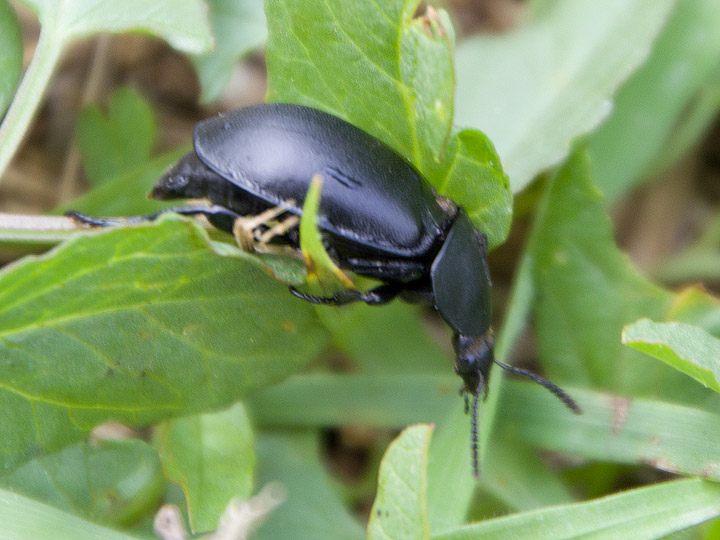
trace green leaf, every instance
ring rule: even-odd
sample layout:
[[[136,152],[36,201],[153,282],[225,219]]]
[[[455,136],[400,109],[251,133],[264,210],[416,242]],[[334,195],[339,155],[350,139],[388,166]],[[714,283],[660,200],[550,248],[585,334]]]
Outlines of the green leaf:
[[[39,41],[11,106],[0,127],[0,177],[12,157],[26,132],[44,93],[62,52],[69,43],[81,37],[100,32],[121,32],[130,30],[148,32],[164,39],[177,49],[185,52],[200,53],[208,51],[212,43],[205,5],[199,0],[160,0],[149,2],[142,0],[130,0],[120,3],[109,0],[23,0],[38,16],[41,26]]]
[[[427,513],[427,453],[433,428],[426,425],[417,425],[406,428],[387,450],[380,466],[378,491],[371,512],[368,527],[368,540],[388,539],[399,540],[430,539],[430,534]]]
[[[300,246],[307,271],[307,281],[312,294],[323,296],[330,296],[346,289],[354,288],[354,283],[344,272],[339,269],[326,251],[320,231],[318,229],[317,218],[320,202],[323,179],[321,174],[316,174],[311,181],[304,202],[299,226]]]
[[[157,435],[163,468],[168,479],[181,485],[186,497],[191,527],[194,532],[216,530],[221,514],[233,498],[247,499],[251,495],[255,455],[253,447],[253,436],[250,424],[242,404],[238,404],[220,413],[197,415],[174,419],[164,424]]]
[[[707,77],[687,103],[684,110],[663,142],[661,150],[655,157],[649,168],[644,171],[643,177],[652,178],[659,176],[677,161],[687,154],[705,133],[709,131],[720,107],[720,61],[716,70]]]
[[[21,0],[35,11],[41,23],[43,32],[57,34],[56,39],[63,43],[88,34],[102,32],[118,32],[133,30],[149,32],[163,38],[175,48],[184,52],[199,53],[209,49],[212,45],[205,7],[202,2],[195,0],[159,0],[149,3],[143,0],[127,0],[121,4],[108,0],[66,0],[61,3],[51,0]]]
[[[507,178],[503,172],[493,146],[482,133],[467,130],[453,133],[453,29],[445,12],[430,10],[419,16],[414,16],[419,0],[389,0],[380,4],[331,0],[266,0],[269,28],[267,51],[269,100],[304,104],[325,110],[354,124],[384,141],[415,165],[441,193],[445,188],[469,214],[475,224],[487,234],[491,247],[501,243],[507,235],[510,221],[511,201]]]
[[[679,2],[659,37],[648,60],[617,92],[614,110],[608,119],[588,140],[594,180],[612,202],[638,182],[648,178],[649,169],[656,169],[656,163],[669,153],[675,155],[676,146],[667,144],[685,118],[690,116],[695,106],[694,99],[701,98],[696,104],[702,104],[703,86],[713,78],[717,79],[717,71],[720,64],[720,34],[716,31],[720,24],[720,4],[714,0],[699,0],[691,2]],[[715,117],[718,108],[708,108],[701,119],[694,120],[703,124]]]
[[[515,438],[505,437],[498,429],[488,444],[481,486],[484,490],[492,494],[512,509],[521,511],[572,502],[574,497],[569,488],[560,479],[557,472],[542,459],[538,455],[537,451],[529,445]]]
[[[503,415],[498,421],[498,431],[505,437],[519,439],[527,444],[599,461],[632,464],[644,464],[673,473],[708,477],[720,481],[720,450],[712,434],[720,430],[720,415],[716,414],[717,404],[710,404],[709,411],[659,401],[636,398],[630,399],[615,395],[569,387],[564,388],[583,408],[583,415],[572,415],[546,390],[532,383],[515,381],[507,384],[503,402]]]
[[[634,323],[625,327],[622,334],[622,343],[663,361],[678,370],[689,375],[707,387],[720,393],[720,341],[701,328],[687,324],[674,322],[668,323],[657,323],[644,318]]]
[[[93,524],[77,517],[9,491],[0,490],[0,522],[2,526],[2,540],[76,540],[80,538],[84,540],[133,540],[135,537]]]
[[[494,430],[488,442],[481,465],[480,484],[476,482],[472,473],[470,442],[471,427],[469,417],[463,413],[462,401],[455,397],[451,413],[439,421],[433,435],[428,458],[428,509],[431,534],[454,528],[465,523],[477,487],[501,501],[510,509],[525,510],[572,501],[572,497],[566,487],[526,443]],[[502,411],[505,403],[501,401],[500,406]],[[481,431],[485,429],[486,425],[480,425]]]
[[[498,177],[498,171],[501,171],[499,159],[489,139],[478,130],[464,129],[456,134],[453,140],[458,144],[450,145],[442,165],[446,166],[444,179],[435,184],[439,192],[445,194],[462,206],[467,212],[474,224],[487,235],[490,247],[494,247],[503,242],[509,232],[510,221],[512,214],[512,197],[507,176]]]
[[[258,459],[256,481],[259,486],[271,481],[280,480],[287,488],[287,500],[271,513],[266,521],[253,535],[253,540],[274,540],[287,537],[290,530],[293,540],[316,540],[320,539],[345,540],[360,540],[365,538],[364,532],[357,520],[348,512],[337,494],[331,478],[320,461],[320,452],[317,433],[294,430],[286,432],[266,432],[258,437],[256,444]]]
[[[151,106],[135,91],[128,88],[118,88],[111,95],[106,116],[97,105],[90,105],[81,110],[76,125],[76,139],[87,177],[92,184],[98,185],[134,169],[149,160],[155,133],[155,125]]]
[[[200,80],[202,91],[201,99],[205,104],[218,98],[230,80],[233,69],[238,60],[264,43],[267,37],[267,29],[262,0],[208,0],[210,23],[215,42],[214,49],[210,52],[193,56],[192,60]]]
[[[716,337],[720,337],[720,299],[710,296],[705,290],[700,287],[691,287],[677,294],[667,318],[670,320],[680,321],[698,326],[704,329]]]
[[[720,449],[707,434],[720,430],[720,417],[713,412],[674,404],[637,398],[631,399],[570,387],[564,388],[583,408],[583,415],[573,415],[548,391],[534,383],[506,380],[498,406],[499,414],[483,462],[483,485],[517,508],[528,508],[534,496],[532,492],[508,491],[513,475],[505,470],[510,457],[498,454],[515,439],[531,445],[607,462],[646,464],[672,472],[720,479]],[[472,493],[469,418],[462,414],[461,401],[453,390],[458,385],[452,375],[424,376],[349,376],[313,374],[295,377],[275,387],[263,390],[249,399],[254,420],[261,426],[298,428],[337,426],[349,423],[388,428],[395,428],[417,422],[437,422],[438,431],[430,451],[429,475],[431,524],[433,531],[462,523]],[[561,487],[546,488],[557,502],[561,499]],[[709,401],[707,409],[714,411],[718,405]],[[481,432],[487,427],[481,423]]]
[[[125,440],[110,440],[76,444],[54,454],[31,461],[10,472],[0,476],[0,486],[89,520],[116,525],[122,525],[134,522],[141,516],[154,511],[161,499],[165,487],[165,483],[157,453],[154,449],[142,441],[129,439]]]
[[[411,423],[437,421],[442,419],[452,405],[460,401],[457,395],[458,379],[448,371],[445,375],[347,375],[313,374],[296,376],[276,386],[262,390],[249,398],[248,404],[255,422],[261,425],[275,427],[309,427],[332,426],[351,423],[380,427],[402,427]]]
[[[114,178],[94,188],[85,194],[56,209],[57,214],[72,210],[95,216],[125,216],[151,213],[173,205],[171,203],[156,201],[147,197],[158,177],[172,164],[188,151],[186,147],[162,155],[143,163],[133,170]]]
[[[456,396],[447,396],[451,406],[443,408],[448,412],[437,421],[428,453],[427,484],[427,497],[428,517],[431,534],[465,523],[477,485],[473,472],[470,445],[471,425],[469,416],[465,414],[463,400]],[[481,479],[486,480],[487,461],[483,460]],[[424,396],[418,402],[424,402]]]
[[[195,223],[172,215],[149,225],[102,231],[94,236],[74,239],[42,257],[28,258],[7,268],[0,276],[0,407],[5,413],[0,419],[0,467],[7,467],[44,452],[55,450],[82,437],[92,427],[110,419],[138,426],[230,404],[248,392],[281,380],[308,362],[326,344],[326,333],[318,326],[312,307],[289,296],[286,287],[269,276],[270,268],[250,256],[226,246],[221,257],[210,248],[207,237]]]
[[[718,212],[705,227],[698,238],[689,246],[677,255],[662,264],[654,272],[660,279],[674,283],[702,281],[707,282],[714,282],[720,280],[720,212]]]
[[[521,540],[525,539],[564,540],[576,539],[613,540],[620,538],[631,538],[635,540],[652,540],[692,526],[720,515],[720,486],[697,479],[686,479],[632,490],[592,501],[541,509],[466,526],[433,537],[433,540],[508,539]]]
[[[400,302],[393,302],[382,306],[370,306],[358,303],[339,307],[317,307],[319,317],[332,334],[334,343],[340,350],[349,355],[362,371],[369,374],[407,374],[410,369],[415,374],[428,373],[448,374],[453,363],[447,353],[441,346],[442,341],[434,338],[420,321],[424,308]],[[450,336],[448,331],[444,341],[449,344]]]
[[[611,226],[601,195],[590,181],[588,160],[585,152],[580,149],[548,183],[538,214],[528,250],[533,258],[533,272],[537,291],[536,320],[542,362],[551,379],[583,386],[595,386],[625,395],[664,396],[673,395],[678,401],[702,399],[697,385],[683,375],[621,345],[620,336],[623,326],[641,317],[664,318],[672,302],[672,295],[649,282],[635,270],[625,255],[620,252],[613,239]]]
[[[457,89],[456,118],[458,123],[484,130],[494,142],[507,172],[514,192],[522,190],[538,173],[560,161],[569,153],[571,140],[594,129],[610,110],[609,100],[617,88],[644,59],[674,4],[674,0],[615,0],[599,3],[592,0],[563,0],[548,3],[526,23],[512,32],[498,35],[477,35],[463,42],[457,47]]]
[[[22,70],[23,50],[20,29],[15,12],[6,0],[0,0],[0,119],[4,115],[14,93]]]

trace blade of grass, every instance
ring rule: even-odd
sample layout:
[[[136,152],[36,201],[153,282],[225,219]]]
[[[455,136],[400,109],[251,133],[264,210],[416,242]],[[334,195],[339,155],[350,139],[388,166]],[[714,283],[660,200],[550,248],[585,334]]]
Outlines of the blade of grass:
[[[468,540],[481,538],[485,540],[524,540],[568,540],[572,539],[615,540],[619,539],[648,540],[659,538],[702,522],[720,515],[720,486],[697,479],[686,479],[633,490],[588,502],[542,509],[486,521],[456,529],[433,537],[433,540]]]
[[[581,416],[572,415],[551,395],[541,388],[527,382],[515,382],[507,385],[507,398],[503,402],[503,414],[500,430],[535,446],[608,462],[629,463],[644,463],[666,471],[683,474],[703,476],[720,481],[720,449],[715,435],[720,432],[720,415],[703,410],[664,402],[639,399],[629,399],[598,392],[569,388],[568,392],[576,398],[584,412]]]
[[[76,540],[80,538],[87,540],[131,540],[135,537],[93,524],[77,517],[8,491],[0,490],[0,532],[3,540]]]
[[[380,427],[399,427],[413,423],[440,421],[454,402],[460,401],[456,393],[457,381],[455,376],[449,373],[445,375],[345,375],[313,374],[294,377],[286,382],[266,389],[253,395],[247,402],[254,422],[259,425],[276,427],[331,426],[344,424],[365,425]]]

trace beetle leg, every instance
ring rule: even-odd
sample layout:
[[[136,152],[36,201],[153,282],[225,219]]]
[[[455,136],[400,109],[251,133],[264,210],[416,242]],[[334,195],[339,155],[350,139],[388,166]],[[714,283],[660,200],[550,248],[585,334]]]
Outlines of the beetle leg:
[[[117,226],[131,224],[136,224],[155,220],[166,213],[175,213],[188,216],[203,215],[209,220],[211,224],[219,229],[229,232],[232,230],[232,224],[239,216],[234,212],[222,206],[213,205],[209,207],[205,206],[188,206],[169,208],[165,209],[149,214],[137,216],[109,218],[101,218],[89,216],[75,211],[66,212],[66,216],[77,222],[97,227]]]
[[[232,233],[241,249],[248,252],[255,252],[255,242],[267,243],[273,238],[283,234],[296,225],[300,219],[296,216],[291,216],[284,220],[272,226],[266,231],[261,234],[259,228],[286,212],[289,207],[295,202],[292,199],[280,205],[268,209],[256,215],[249,217],[237,217],[232,226]]]
[[[338,305],[343,305],[357,301],[361,301],[369,305],[379,305],[387,303],[399,295],[403,289],[401,286],[390,284],[385,284],[364,293],[353,289],[348,289],[332,296],[328,297],[324,297],[309,295],[301,292],[291,286],[290,291],[294,296],[315,304]]]
[[[233,221],[232,233],[238,246],[244,251],[253,254],[255,241],[252,229],[247,228],[245,224],[245,218],[240,217]]]
[[[299,223],[300,219],[298,216],[292,215],[282,221],[274,225],[269,229],[261,234],[258,238],[260,243],[266,244],[274,238],[278,236],[282,236]]]
[[[285,213],[291,206],[295,204],[294,200],[290,199],[277,206],[268,209],[254,216],[246,218],[241,218],[243,225],[248,231],[253,230],[266,223]]]

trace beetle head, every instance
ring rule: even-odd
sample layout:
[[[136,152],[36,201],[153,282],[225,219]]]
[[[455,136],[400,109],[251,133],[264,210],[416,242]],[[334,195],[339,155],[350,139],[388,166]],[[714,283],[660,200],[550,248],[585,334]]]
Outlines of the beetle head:
[[[485,333],[477,337],[468,336],[456,333],[453,338],[453,344],[456,354],[455,372],[462,378],[464,384],[462,389],[466,397],[466,413],[469,408],[469,395],[473,396],[471,412],[472,430],[472,448],[473,470],[476,478],[480,477],[479,472],[478,403],[481,393],[483,399],[487,396],[489,372],[493,362],[505,370],[528,378],[549,390],[569,408],[574,414],[581,414],[581,409],[567,393],[555,384],[540,376],[528,370],[507,364],[494,358],[494,339],[492,329],[488,329]]]
[[[207,169],[199,160],[193,151],[184,156],[176,163],[169,167],[156,182],[148,198],[159,200],[166,200],[186,198],[201,198],[205,196],[206,189],[202,180],[204,171]]]
[[[463,380],[463,391],[476,396],[481,392],[487,392],[487,382],[490,368],[494,360],[494,338],[492,329],[488,329],[484,334],[478,337],[471,337],[456,333],[453,338],[453,344],[456,355],[455,371]]]

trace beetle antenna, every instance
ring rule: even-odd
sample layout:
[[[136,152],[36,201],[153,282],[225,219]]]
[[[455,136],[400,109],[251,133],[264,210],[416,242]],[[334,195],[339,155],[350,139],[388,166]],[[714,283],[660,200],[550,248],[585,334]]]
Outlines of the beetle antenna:
[[[477,392],[473,397],[471,413],[471,439],[472,461],[473,473],[476,481],[479,481],[480,477],[479,452],[478,420],[478,408],[479,396]]]
[[[551,392],[560,400],[575,414],[582,414],[582,410],[576,402],[565,391],[555,384],[537,374],[525,369],[506,364],[495,359],[494,362],[506,371],[524,376],[532,380],[545,388]]]

